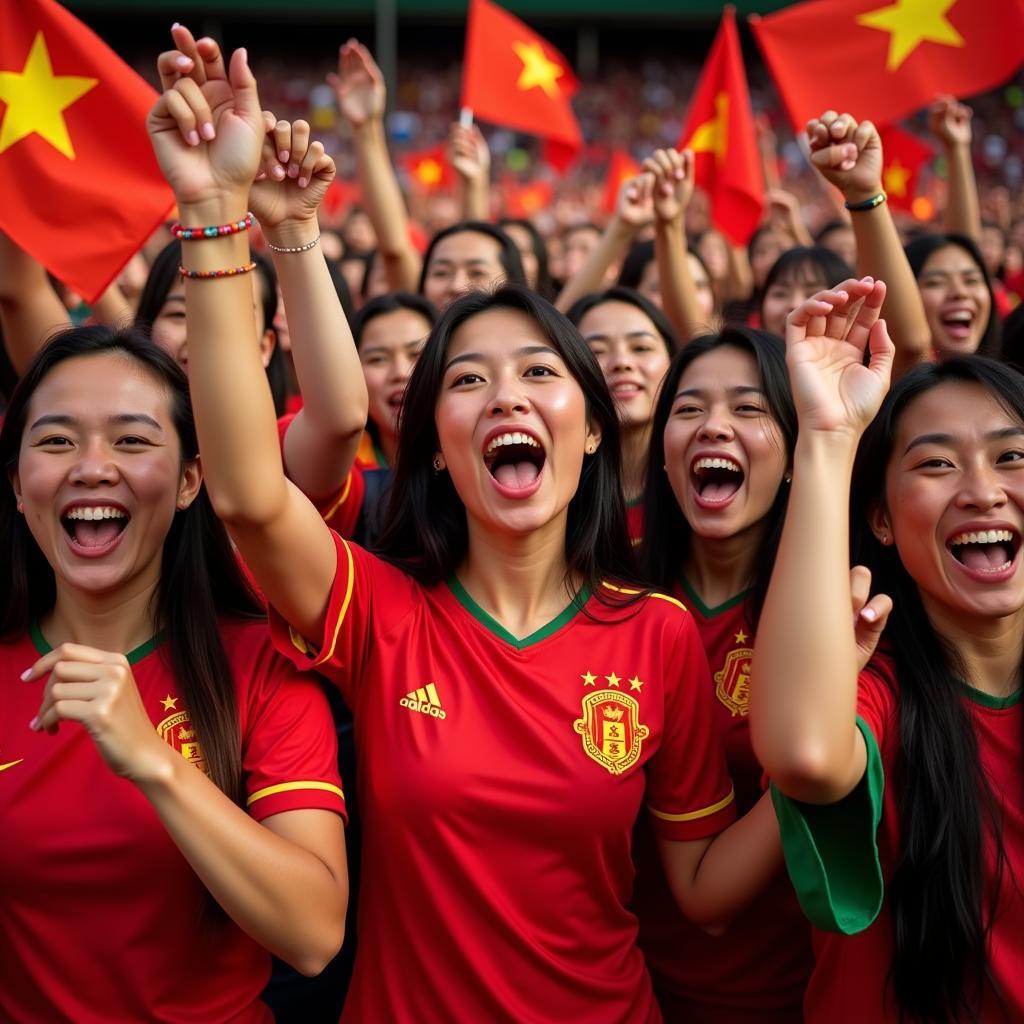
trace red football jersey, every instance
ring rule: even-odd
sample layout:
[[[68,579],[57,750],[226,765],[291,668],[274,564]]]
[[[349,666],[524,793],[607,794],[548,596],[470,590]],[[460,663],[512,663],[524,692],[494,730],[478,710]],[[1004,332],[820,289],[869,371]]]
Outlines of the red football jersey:
[[[627,530],[631,542],[634,547],[638,546],[643,539],[645,502],[641,496],[626,503]]]
[[[734,819],[734,800],[717,732],[706,728],[712,699],[705,656],[691,618],[674,598],[646,596],[623,610],[584,596],[532,636],[518,641],[475,604],[456,579],[427,589],[396,568],[337,538],[338,568],[323,635],[313,648],[272,615],[275,641],[299,663],[316,668],[337,683],[354,715],[364,836],[358,956],[343,1019],[352,1022],[585,1021],[589,1024],[635,1024],[660,1020],[636,939],[636,919],[626,907],[632,888],[631,834],[644,802],[658,834],[678,841],[714,835]]]
[[[755,1024],[801,1024],[803,997],[812,966],[811,931],[784,870],[744,911],[735,917],[725,935],[714,937],[689,923],[677,909],[664,875],[654,840],[642,826],[637,837],[635,908],[640,921],[640,940],[666,1020],[683,1020],[697,1024]],[[753,639],[745,593],[715,608],[708,608],[683,580],[676,592],[691,611],[709,660],[715,697],[714,712],[726,746],[729,768],[736,791],[738,814],[746,813],[762,795],[762,769],[753,752],[749,732],[748,705]]]
[[[32,636],[0,647],[0,685],[3,689],[0,750],[0,1020],[29,1024],[62,1020],[83,1024],[116,1024],[144,1021],[262,1024],[273,1019],[259,997],[270,972],[270,955],[225,916],[202,915],[209,895],[141,792],[109,769],[83,727],[65,722],[54,737],[27,728],[42,699],[42,682],[26,684],[18,676],[49,648],[37,630]],[[336,766],[336,738],[326,701],[315,683],[274,652],[265,623],[224,623],[222,631],[237,685],[244,781],[249,813],[258,820],[293,809],[318,808],[346,813]],[[202,771],[205,761],[171,671],[167,646],[149,643],[128,655],[143,704],[160,736]]]
[[[871,666],[858,677],[858,721],[868,749],[866,778],[854,793],[830,808],[817,808],[813,818],[804,816],[800,805],[774,792],[788,863],[796,855],[804,873],[793,879],[813,923],[835,930],[814,933],[816,961],[806,998],[805,1013],[809,1024],[898,1023],[899,1016],[886,983],[893,953],[893,923],[882,890],[893,875],[900,851],[899,816],[894,787],[886,783],[894,777],[899,745],[896,693],[880,673]],[[1021,769],[1022,691],[1002,700],[965,687],[963,701],[974,725],[982,768],[1000,807],[1006,859],[1001,890],[994,894],[996,851],[990,836],[985,840],[985,906],[997,894],[997,908],[989,936],[988,965],[1004,1001],[1000,1004],[991,985],[985,984],[981,1021],[1024,1021],[1024,973],[1021,969],[1024,928],[1024,894],[1019,885],[1024,876],[1024,773]],[[820,872],[808,874],[808,855],[820,857]],[[863,929],[847,936],[837,930],[841,923],[848,932]]]

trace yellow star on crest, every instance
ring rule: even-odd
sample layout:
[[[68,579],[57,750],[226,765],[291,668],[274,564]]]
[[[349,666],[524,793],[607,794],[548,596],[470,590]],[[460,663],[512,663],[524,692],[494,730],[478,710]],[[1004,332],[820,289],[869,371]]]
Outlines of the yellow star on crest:
[[[617,687],[619,686],[620,678],[614,672],[609,675],[605,676],[609,686]]]
[[[517,88],[524,91],[534,87],[540,87],[549,98],[557,98],[562,94],[556,80],[564,75],[564,69],[547,58],[538,43],[512,42],[512,48],[524,65],[517,82]]]
[[[177,704],[180,698],[172,697],[168,694],[161,702],[164,710],[177,710]]]
[[[638,676],[633,676],[629,681],[631,689],[639,692],[644,684],[644,681],[640,680]]]
[[[696,153],[709,152],[713,154],[717,163],[724,159],[727,147],[728,133],[728,118],[729,98],[727,92],[721,92],[715,96],[715,116],[710,120],[705,122],[696,129],[687,147]]]
[[[588,670],[585,674],[580,677],[584,680],[584,686],[594,686],[596,683],[596,676],[592,674]]]
[[[886,67],[888,71],[896,71],[921,42],[928,41],[954,47],[965,47],[965,40],[945,16],[958,0],[896,0],[892,5],[861,14],[856,20],[858,24],[890,33],[889,47]]]
[[[36,35],[22,72],[0,71],[0,99],[7,104],[0,133],[0,154],[30,134],[36,133],[69,159],[75,159],[75,154],[62,112],[97,85],[98,79],[74,76],[54,75],[44,36],[40,30]]]
[[[899,160],[895,159],[892,164],[885,168],[883,175],[883,186],[886,192],[900,198],[907,196],[909,180],[912,176],[912,171],[901,164]]]
[[[748,638],[746,633],[741,629],[735,636],[735,644],[745,644]]]

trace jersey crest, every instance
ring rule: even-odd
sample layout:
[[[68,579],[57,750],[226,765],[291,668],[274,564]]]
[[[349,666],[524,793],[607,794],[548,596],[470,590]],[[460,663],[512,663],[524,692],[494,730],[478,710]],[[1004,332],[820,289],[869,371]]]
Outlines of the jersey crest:
[[[157,727],[157,731],[161,738],[182,755],[193,766],[208,774],[205,758],[193,728],[187,711],[181,710],[163,719]]]
[[[584,750],[587,755],[614,775],[622,774],[637,762],[640,756],[643,741],[648,737],[650,729],[639,722],[639,705],[636,698],[627,693],[610,690],[599,690],[586,694],[582,699],[582,717],[573,722],[574,731],[581,735]]]
[[[753,652],[751,648],[744,647],[730,651],[721,670],[715,673],[714,678],[716,685],[716,696],[730,711],[732,715],[746,716],[749,711],[749,684]]]

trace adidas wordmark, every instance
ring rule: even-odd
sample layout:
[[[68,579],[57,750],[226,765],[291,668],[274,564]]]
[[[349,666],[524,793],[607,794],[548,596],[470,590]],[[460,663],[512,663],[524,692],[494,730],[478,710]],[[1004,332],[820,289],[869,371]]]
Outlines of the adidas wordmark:
[[[424,687],[418,688],[400,699],[400,706],[442,720],[446,718],[446,714],[442,707],[434,683],[429,683]]]

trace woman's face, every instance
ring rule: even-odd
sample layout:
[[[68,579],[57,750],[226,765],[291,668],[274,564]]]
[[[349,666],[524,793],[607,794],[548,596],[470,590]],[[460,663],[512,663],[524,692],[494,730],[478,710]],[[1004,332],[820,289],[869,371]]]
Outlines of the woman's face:
[[[650,423],[661,385],[670,360],[665,343],[654,324],[644,312],[629,302],[609,301],[591,308],[581,319],[578,329],[598,361],[615,402],[620,421],[625,428],[643,426]]]
[[[166,387],[130,357],[113,353],[71,358],[57,365],[39,385],[29,403],[17,469],[11,479],[28,527],[58,579],[58,585],[94,595],[108,595],[127,587],[136,592],[158,582],[163,544],[176,512],[193,501],[202,482],[197,459],[183,463],[179,439],[171,417],[170,394]]]
[[[753,354],[727,344],[694,359],[682,373],[664,433],[665,469],[680,509],[696,536],[711,539],[727,539],[760,523],[772,507],[789,462],[780,427],[772,415]]]
[[[917,585],[930,618],[963,621],[1009,615],[1024,609],[1024,572],[1021,568],[1021,538],[1024,531],[1024,424],[1008,413],[989,392],[974,382],[949,382],[936,386],[910,402],[900,416],[885,477],[885,504],[872,513],[872,528],[882,543],[895,543],[901,561]]]
[[[765,230],[760,233],[750,249],[750,262],[755,290],[761,289],[772,266],[778,258],[784,252],[793,244],[791,240],[781,233],[771,230]]]
[[[713,280],[723,280],[728,274],[728,266],[729,256],[727,242],[721,234],[713,230],[708,230],[702,234],[697,246],[699,253]]]
[[[515,310],[493,309],[473,316],[454,331],[446,357],[446,366],[435,412],[441,459],[466,510],[472,529],[520,535],[553,525],[565,512],[578,487],[586,446],[597,447],[601,435],[589,425],[583,391],[546,335],[528,314]]]
[[[688,252],[687,256],[689,268],[697,295],[699,312],[701,317],[700,326],[711,329],[715,318],[715,297],[709,275],[698,257]]]
[[[431,327],[428,321],[420,313],[407,309],[400,309],[376,316],[365,325],[361,338],[359,353],[369,397],[369,417],[381,433],[392,438],[397,436],[398,418],[405,389]]]
[[[969,354],[975,352],[984,334],[991,312],[991,300],[982,271],[967,251],[956,245],[947,245],[933,252],[924,263],[918,278],[918,284],[935,350],[940,356]]]
[[[424,280],[423,295],[439,309],[444,309],[455,299],[469,291],[486,289],[505,277],[505,270],[501,262],[501,246],[497,240],[487,235],[467,230],[445,237],[434,247]]]
[[[533,245],[533,239],[529,231],[521,225],[508,223],[503,225],[503,229],[513,241],[520,254],[527,286],[532,289],[536,288],[539,269],[539,265]]]
[[[782,337],[785,333],[786,318],[795,308],[818,292],[829,286],[820,270],[812,264],[795,265],[787,271],[768,288],[762,301],[761,316],[763,329]]]

